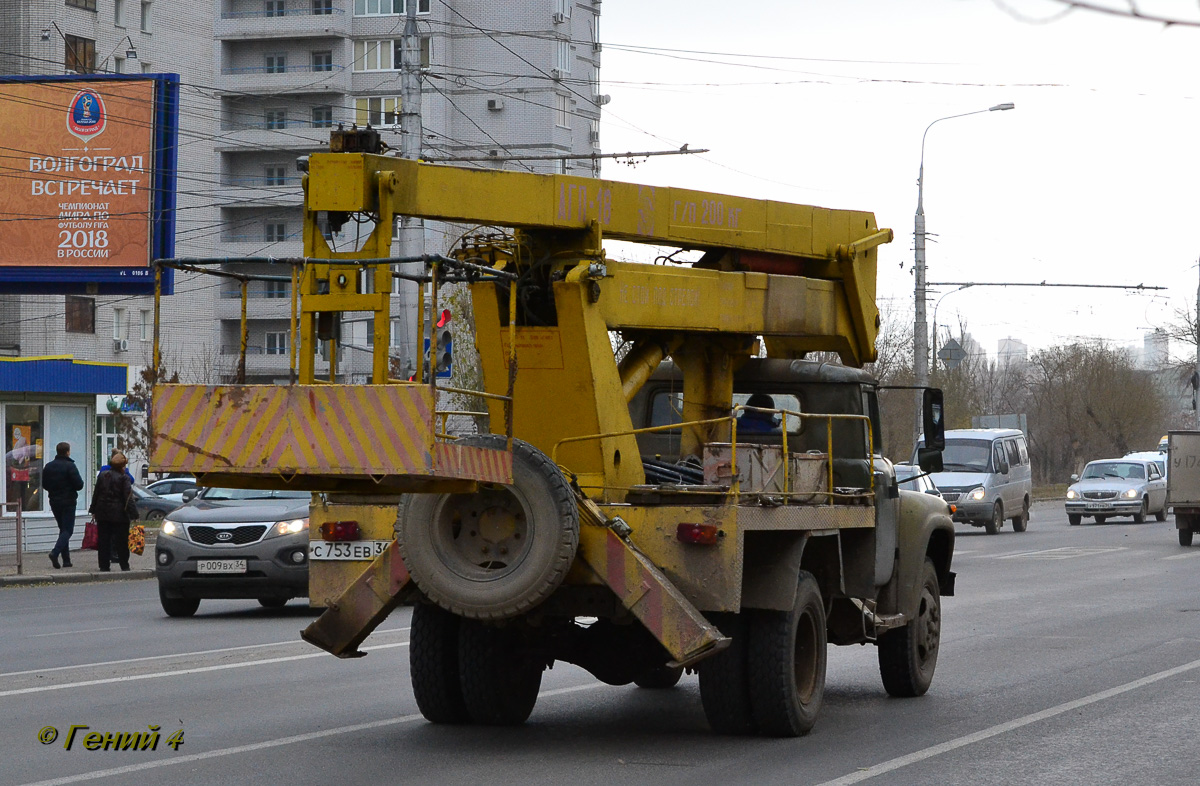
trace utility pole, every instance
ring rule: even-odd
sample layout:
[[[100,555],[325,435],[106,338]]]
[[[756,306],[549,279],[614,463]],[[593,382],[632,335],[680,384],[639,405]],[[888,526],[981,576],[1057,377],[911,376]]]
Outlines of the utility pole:
[[[402,38],[401,63],[400,151],[403,158],[417,160],[422,156],[423,126],[422,121],[421,52],[420,37],[417,25],[417,8],[419,0],[407,0],[405,24]],[[401,257],[416,257],[425,254],[423,220],[407,216],[401,216],[398,228],[399,253]],[[406,347],[402,355],[413,359],[422,348],[424,314],[417,313],[415,323],[415,330],[410,330],[410,347]],[[423,263],[408,263],[408,267],[423,266]],[[408,302],[417,301],[410,295]],[[418,269],[401,272],[420,272]],[[402,299],[401,308],[406,306]]]
[[[1192,377],[1193,387],[1192,401],[1194,413],[1200,413],[1200,284],[1198,284],[1197,297],[1196,326],[1196,335],[1197,339],[1196,352],[1196,366]],[[1200,424],[1200,414],[1195,415],[1197,423]],[[1200,260],[1198,260],[1198,266],[1200,266]]]

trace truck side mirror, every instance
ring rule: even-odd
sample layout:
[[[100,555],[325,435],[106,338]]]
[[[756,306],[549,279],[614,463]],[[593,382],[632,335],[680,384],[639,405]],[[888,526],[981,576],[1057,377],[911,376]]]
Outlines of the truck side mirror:
[[[942,390],[935,388],[926,388],[923,392],[923,400],[922,405],[923,419],[924,441],[926,448],[940,451],[945,448],[945,432],[943,398]]]
[[[943,471],[942,451],[939,449],[924,447],[918,447],[917,452],[917,461],[918,465],[923,472],[930,473],[935,473]]]

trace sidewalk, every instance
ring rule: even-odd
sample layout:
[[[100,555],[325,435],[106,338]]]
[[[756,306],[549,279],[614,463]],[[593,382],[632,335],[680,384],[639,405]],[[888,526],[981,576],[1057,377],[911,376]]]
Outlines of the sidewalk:
[[[48,552],[23,553],[23,574],[18,576],[14,555],[5,555],[0,560],[0,588],[14,586],[49,583],[56,584],[101,581],[115,581],[154,578],[154,533],[147,530],[146,547],[142,555],[130,554],[130,571],[121,571],[117,564],[113,562],[111,572],[99,572],[97,552],[93,550],[71,550],[72,568],[54,569],[49,560]]]

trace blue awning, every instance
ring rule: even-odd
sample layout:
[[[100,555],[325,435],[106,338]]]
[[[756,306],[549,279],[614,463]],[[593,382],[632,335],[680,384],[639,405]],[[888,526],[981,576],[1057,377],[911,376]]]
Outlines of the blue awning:
[[[0,393],[47,393],[100,395],[105,394],[124,394],[127,390],[127,365],[119,364],[78,361],[70,356],[19,358],[0,358]]]

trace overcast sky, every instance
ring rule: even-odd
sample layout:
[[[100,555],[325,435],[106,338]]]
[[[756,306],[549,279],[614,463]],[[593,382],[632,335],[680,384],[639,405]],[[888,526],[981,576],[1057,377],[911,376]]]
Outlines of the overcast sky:
[[[879,297],[912,315],[912,237],[922,133],[932,120],[1014,101],[1017,109],[948,120],[930,130],[924,151],[929,281],[1143,284],[1169,288],[1157,295],[1093,289],[973,288],[946,296],[937,312],[939,324],[967,321],[969,330],[992,355],[998,340],[1012,335],[1036,349],[1082,337],[1141,347],[1143,334],[1171,319],[1174,311],[1196,301],[1200,239],[1196,218],[1200,192],[1200,28],[1156,24],[1079,10],[1063,15],[1061,3],[1038,0],[609,0],[602,5],[602,91],[612,96],[601,127],[604,151],[710,147],[710,155],[653,158],[633,168],[606,161],[604,177],[874,212],[880,225],[894,229],[897,237],[880,255]],[[1141,11],[1200,20],[1195,1],[1141,0]],[[938,296],[951,288],[931,289],[929,321]]]

